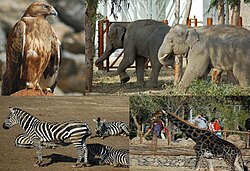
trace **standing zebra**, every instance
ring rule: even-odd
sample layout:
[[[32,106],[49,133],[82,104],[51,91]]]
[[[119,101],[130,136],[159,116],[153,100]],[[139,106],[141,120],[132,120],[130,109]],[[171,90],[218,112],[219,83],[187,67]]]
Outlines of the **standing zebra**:
[[[100,160],[98,164],[108,164],[116,166],[124,166],[128,167],[129,165],[129,155],[128,150],[123,150],[113,149],[112,147],[103,145],[101,144],[87,144],[88,153],[88,157],[89,161],[94,161],[96,155],[100,157]]]
[[[111,122],[105,122],[105,120],[101,121],[100,117],[99,116],[97,120],[93,119],[94,122],[96,122],[96,136],[103,138],[103,139],[108,136],[121,135],[119,134],[125,133],[125,136],[130,134],[129,133],[128,125],[123,122],[119,121]]]
[[[70,139],[71,143],[73,143],[77,151],[78,157],[77,161],[74,167],[80,166],[82,158],[84,157],[84,164],[88,163],[87,157],[87,153],[86,140],[91,134],[89,127],[86,123],[81,122],[77,121],[72,121],[60,123],[55,123],[45,122],[41,121],[37,118],[19,108],[15,108],[9,107],[10,114],[4,122],[3,127],[4,129],[8,129],[18,124],[25,130],[26,134],[30,139],[33,143],[34,147],[35,147],[38,160],[35,166],[40,166],[42,162],[41,149],[41,143],[44,142],[62,141],[66,139]]]

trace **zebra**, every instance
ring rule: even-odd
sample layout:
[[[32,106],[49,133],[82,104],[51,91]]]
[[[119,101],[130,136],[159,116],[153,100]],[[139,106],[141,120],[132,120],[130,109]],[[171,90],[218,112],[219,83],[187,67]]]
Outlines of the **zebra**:
[[[35,146],[33,145],[34,143],[29,137],[26,133],[22,133],[24,134],[19,134],[15,139],[14,144],[15,142],[15,146],[23,148],[32,148]],[[56,144],[52,142],[53,143],[49,142],[43,142],[41,145],[45,146],[45,148],[55,148],[57,145]]]
[[[128,150],[112,149],[111,149],[106,157],[104,158],[103,163],[115,166],[120,166],[129,167],[129,154]]]
[[[129,165],[129,155],[128,150],[115,149],[109,146],[101,145],[103,144],[99,144],[95,143],[97,144],[87,144],[88,154],[88,160],[94,162],[96,156],[99,156],[100,160],[99,160],[98,164],[102,165],[103,164],[107,164],[115,166],[123,166],[128,167]]]
[[[113,149],[112,147],[103,145],[101,144],[96,143],[94,144],[87,144],[88,153],[88,157],[89,161],[95,163],[96,161],[96,157],[97,155],[100,159],[99,161],[98,159],[98,164],[100,165],[104,164],[103,163],[104,158],[108,155],[108,152],[112,149]]]
[[[110,136],[117,135],[124,133],[125,133],[125,136],[130,134],[129,133],[128,125],[123,122],[119,121],[111,122],[105,122],[106,120],[101,121],[100,117],[98,117],[97,120],[93,119],[94,122],[96,122],[96,137],[101,137],[103,140],[106,137]]]
[[[15,108],[9,107],[10,114],[4,122],[3,125],[3,129],[8,129],[18,124],[25,130],[26,134],[32,142],[36,150],[37,158],[38,159],[35,166],[41,166],[42,162],[41,149],[41,143],[44,142],[62,141],[68,139],[73,143],[77,151],[78,157],[76,164],[72,167],[77,167],[81,166],[81,160],[84,158],[83,164],[88,164],[87,155],[86,139],[91,135],[90,129],[87,123],[76,121],[71,121],[60,123],[56,123],[44,122],[35,117],[23,110],[19,108]]]

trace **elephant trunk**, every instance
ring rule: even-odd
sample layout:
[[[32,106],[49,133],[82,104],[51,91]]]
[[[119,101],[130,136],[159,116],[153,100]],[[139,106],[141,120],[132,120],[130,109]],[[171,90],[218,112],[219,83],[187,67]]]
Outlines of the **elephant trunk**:
[[[110,44],[108,44],[103,55],[95,61],[95,65],[98,66],[105,60],[109,58],[109,57],[116,49]]]

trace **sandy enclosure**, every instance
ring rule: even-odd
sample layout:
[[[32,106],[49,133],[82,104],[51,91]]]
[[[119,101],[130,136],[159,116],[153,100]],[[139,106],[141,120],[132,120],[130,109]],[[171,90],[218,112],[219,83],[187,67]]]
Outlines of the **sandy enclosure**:
[[[61,122],[69,120],[80,120],[88,123],[94,135],[95,123],[91,120],[98,117],[107,121],[122,121],[128,123],[129,119],[128,110],[129,112],[128,101],[128,97],[120,96],[86,96],[84,97],[0,97],[0,120],[2,125],[4,120],[7,116],[9,114],[8,107],[19,107],[33,115],[44,121],[57,122]],[[0,132],[0,171],[27,171],[40,170],[49,171],[66,170],[107,171],[113,170],[115,171],[130,170],[127,168],[115,168],[112,166],[98,166],[84,167],[75,169],[71,167],[76,161],[77,157],[75,148],[72,144],[65,146],[59,146],[54,149],[42,149],[42,155],[44,159],[43,163],[49,163],[49,165],[45,167],[40,167],[38,168],[33,166],[36,161],[34,149],[19,148],[14,146],[14,140],[17,135],[24,132],[18,125],[8,130],[4,130],[1,125]],[[87,140],[87,144],[92,143],[99,143],[111,146],[114,148],[123,149],[129,149],[129,137],[114,136],[112,137],[108,137],[103,140],[99,138],[92,138]]]

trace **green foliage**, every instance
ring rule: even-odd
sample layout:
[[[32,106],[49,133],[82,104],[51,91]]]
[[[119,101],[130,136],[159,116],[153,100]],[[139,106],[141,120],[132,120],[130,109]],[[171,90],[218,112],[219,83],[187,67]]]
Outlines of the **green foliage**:
[[[244,129],[245,121],[249,117],[250,109],[250,96],[145,96],[139,95],[141,96],[131,96],[129,100],[130,110],[130,115],[136,116],[137,121],[141,124],[150,122],[151,114],[156,111],[163,108],[173,112],[180,108],[177,113],[178,115],[183,116],[188,120],[190,109],[193,109],[193,117],[199,114],[203,114],[203,116],[207,116],[210,121],[212,118],[221,119],[223,123],[223,128],[229,130],[237,130],[237,125],[239,125]],[[131,126],[135,129],[137,127],[133,127],[133,121]]]
[[[250,87],[244,87],[236,86],[229,84],[222,83],[219,85],[213,83],[209,80],[206,81],[202,80],[196,80],[192,82],[188,89],[186,93],[184,93],[178,89],[178,87],[171,85],[165,85],[163,86],[165,95],[190,95],[195,96],[193,95],[204,96],[245,96],[250,94]]]

